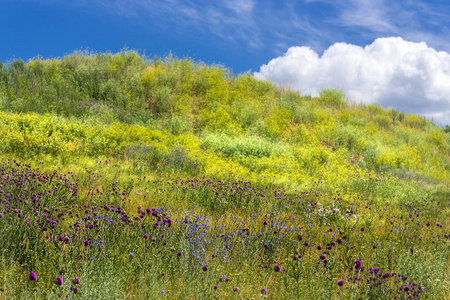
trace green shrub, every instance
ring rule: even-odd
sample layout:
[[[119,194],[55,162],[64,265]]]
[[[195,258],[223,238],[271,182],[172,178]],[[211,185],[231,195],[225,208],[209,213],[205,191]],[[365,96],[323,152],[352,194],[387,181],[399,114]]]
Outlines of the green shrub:
[[[346,101],[344,92],[340,90],[336,89],[322,89],[320,92],[320,97],[316,100],[320,103],[329,107],[341,108],[345,107],[347,103]]]
[[[168,116],[165,121],[165,126],[172,134],[177,135],[187,132],[190,128],[191,127],[189,121],[189,119],[185,116],[173,115]]]
[[[228,157],[235,156],[251,156],[260,158],[264,157],[268,157],[272,155],[280,155],[286,151],[284,147],[277,143],[269,141],[264,138],[256,136],[230,137],[224,134],[209,134],[201,139],[201,146],[204,148],[211,148],[215,151],[220,152]]]
[[[377,115],[375,118],[376,123],[380,128],[385,129],[389,129],[391,127],[392,119],[387,116],[381,115]]]
[[[426,123],[425,119],[417,115],[407,115],[406,118],[406,123],[409,127],[417,129],[423,130]]]
[[[381,105],[377,104],[368,104],[366,107],[366,108],[371,116],[382,115],[386,114],[384,109]]]
[[[171,96],[172,90],[170,87],[166,86],[161,86],[156,89],[156,102],[158,110],[158,113],[163,113],[167,112],[170,107],[171,103]]]

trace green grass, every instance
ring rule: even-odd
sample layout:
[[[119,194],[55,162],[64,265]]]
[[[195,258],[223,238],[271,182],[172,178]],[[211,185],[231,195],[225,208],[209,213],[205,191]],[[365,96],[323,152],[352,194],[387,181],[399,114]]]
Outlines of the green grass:
[[[450,215],[450,136],[448,131],[421,117],[378,106],[348,103],[340,90],[323,90],[317,98],[301,95],[245,74],[234,75],[222,65],[208,66],[201,62],[171,57],[148,59],[133,51],[124,51],[118,54],[77,52],[55,60],[14,61],[0,65],[0,205],[0,299],[52,299],[60,297],[90,299],[372,299],[404,299],[416,292],[418,298],[445,299],[449,293],[450,255],[448,235]],[[38,279],[35,283],[28,276],[34,271]],[[63,286],[55,284],[56,277],[62,277]],[[73,278],[80,278],[80,284],[72,283]]]

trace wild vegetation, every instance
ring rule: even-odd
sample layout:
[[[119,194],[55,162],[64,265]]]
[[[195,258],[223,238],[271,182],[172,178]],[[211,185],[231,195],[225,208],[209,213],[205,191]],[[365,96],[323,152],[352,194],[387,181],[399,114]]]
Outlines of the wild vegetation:
[[[149,59],[133,51],[125,50],[117,54],[78,52],[56,59],[15,60],[0,64],[0,246],[0,298],[164,299],[264,299],[393,299],[417,298],[444,299],[449,295],[450,267],[449,231],[450,215],[450,132],[421,117],[382,107],[348,102],[340,90],[323,89],[319,97],[307,96],[245,74],[234,75],[224,67],[171,56]]]

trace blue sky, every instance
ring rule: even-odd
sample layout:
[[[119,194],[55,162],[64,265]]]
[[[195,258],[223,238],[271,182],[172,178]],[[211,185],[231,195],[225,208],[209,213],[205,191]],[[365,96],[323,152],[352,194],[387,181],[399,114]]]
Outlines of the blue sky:
[[[67,0],[1,0],[0,5],[0,32],[2,39],[0,47],[0,59],[6,62],[14,58],[30,59],[40,54],[43,58],[60,57],[75,50],[85,50],[117,52],[126,46],[149,56],[157,55],[162,56],[170,52],[179,57],[189,57],[209,63],[222,63],[236,74],[250,71],[257,77],[271,80],[286,85],[303,93],[315,95],[323,87],[335,87],[343,89],[352,101],[373,102],[430,117],[443,124],[450,124],[450,92],[450,2],[446,0],[428,1],[392,0],[306,0],[302,1],[262,0],[183,1],[179,0]]]

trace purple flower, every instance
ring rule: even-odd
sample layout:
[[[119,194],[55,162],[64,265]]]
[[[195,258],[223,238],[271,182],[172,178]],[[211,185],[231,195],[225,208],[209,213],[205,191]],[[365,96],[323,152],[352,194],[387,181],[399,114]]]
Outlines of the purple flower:
[[[326,255],[324,254],[323,253],[320,257],[320,259],[325,260],[326,259]]]
[[[268,266],[267,263],[266,265],[265,263],[264,268],[266,268],[267,270]]]
[[[353,264],[355,269],[360,269],[362,265],[362,262],[360,260],[356,260]]]
[[[180,250],[178,253],[178,256],[182,256],[183,254],[182,250],[181,252]]]
[[[75,278],[72,280],[73,284],[80,284],[80,279],[79,278]]]
[[[205,272],[209,269],[207,268],[209,267],[205,266],[201,269]]]
[[[344,282],[343,280],[339,280],[337,283],[338,286],[343,286]]]
[[[406,286],[402,289],[407,292],[410,291],[410,287],[408,286]]]
[[[29,279],[32,281],[37,281],[37,275],[33,272],[32,271],[29,275]]]
[[[363,232],[365,231],[365,228],[363,227],[362,226],[360,230]]]
[[[322,246],[318,245],[317,248],[317,250],[322,250]]]
[[[309,246],[309,242],[306,241],[304,244],[305,246]]]
[[[238,287],[234,287],[233,290],[234,291],[236,292],[240,290],[239,289]]]
[[[217,287],[215,284],[214,289],[218,289],[218,285]]]
[[[263,289],[262,287],[261,294],[266,295],[267,293],[267,291],[264,287]]]
[[[63,284],[63,279],[61,277],[57,277],[55,280],[55,283],[60,286],[64,285]]]
[[[79,290],[75,287],[71,289],[73,290],[72,291],[76,294],[78,291]]]
[[[281,271],[281,267],[278,265],[277,264],[274,268],[274,269],[276,272],[280,272]]]

